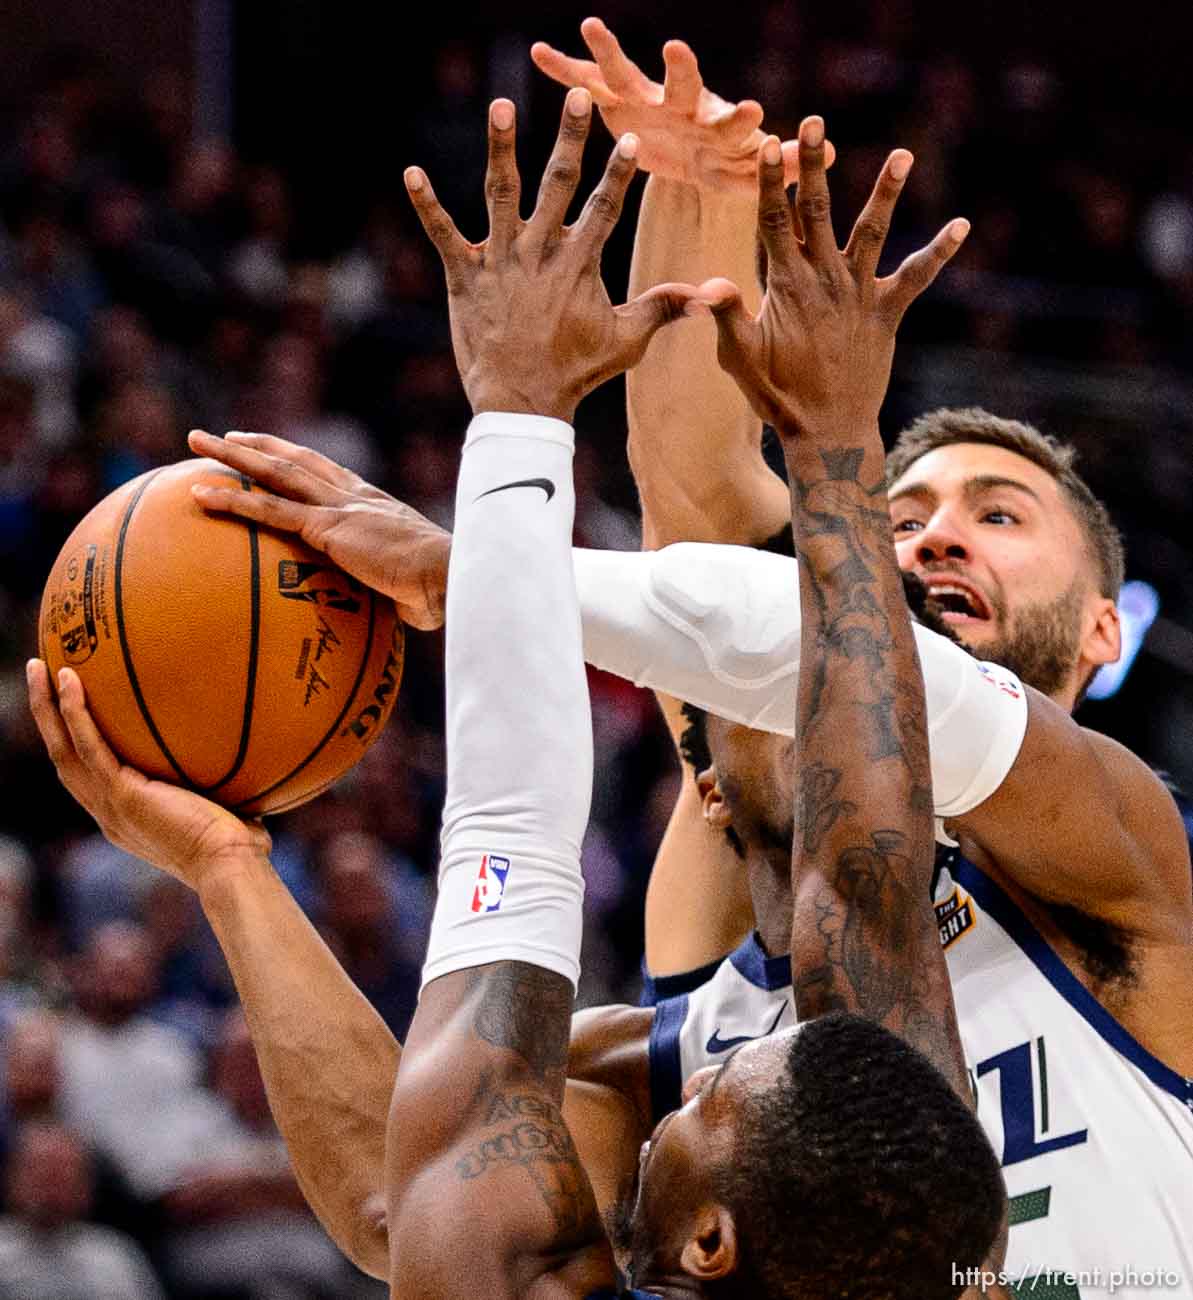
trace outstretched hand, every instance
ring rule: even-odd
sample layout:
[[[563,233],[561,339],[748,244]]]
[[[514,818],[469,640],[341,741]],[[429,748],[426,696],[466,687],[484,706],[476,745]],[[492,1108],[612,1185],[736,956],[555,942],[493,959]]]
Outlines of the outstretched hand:
[[[964,219],[953,220],[925,247],[910,255],[891,276],[875,278],[895,206],[913,161],[907,150],[895,150],[888,159],[843,251],[836,246],[825,169],[824,123],[816,116],[801,123],[796,210],[801,236],[787,195],[779,140],[766,138],[758,155],[759,233],[769,260],[766,292],[757,318],[746,310],[738,287],[725,280],[711,280],[700,288],[717,321],[719,362],[736,380],[755,411],[782,436],[804,433],[847,434],[874,427],[888,385],[897,328],[908,307],[932,282],[961,245],[970,227]]]
[[[563,85],[587,89],[614,138],[631,131],[639,138],[638,166],[652,174],[713,190],[751,196],[756,192],[756,157],[762,138],[763,107],[752,99],[731,104],[705,87],[695,54],[685,42],[673,39],[664,45],[665,83],[654,82],[626,55],[612,31],[597,17],[583,21],[580,32],[594,59],[573,58],[541,41],[531,46],[531,58],[542,72]],[[798,142],[792,141],[781,146],[789,181],[795,179]]]
[[[219,875],[268,858],[271,838],[259,821],[244,821],[221,806],[183,788],[149,778],[120,762],[100,733],[88,709],[81,679],[73,669],[63,668],[59,675],[57,701],[52,693],[47,665],[38,658],[26,665],[31,710],[50,757],[65,788],[94,818],[108,841],[199,890]]]
[[[452,335],[458,369],[474,412],[509,411],[553,416],[571,422],[576,405],[590,391],[638,362],[658,328],[681,315],[696,293],[690,285],[663,284],[618,307],[612,307],[600,275],[601,250],[619,217],[625,194],[636,169],[637,139],[630,134],[619,138],[603,177],[573,226],[562,224],[579,182],[581,159],[591,120],[591,98],[586,90],[569,91],[556,144],[540,186],[536,208],[528,221],[519,216],[520,181],[515,158],[515,109],[510,100],[495,100],[489,114],[489,162],[485,188],[490,224],[488,239],[477,245],[465,240],[436,198],[424,171],[414,166],[405,171],[406,187],[423,225],[440,254],[446,274]]]
[[[191,490],[200,505],[211,512],[227,513],[296,535],[361,583],[393,599],[403,623],[424,631],[442,626],[450,534],[409,506],[313,449],[271,435],[235,432],[220,438],[196,429],[189,436],[189,445],[197,454],[210,457],[251,478],[259,490],[198,484]]]

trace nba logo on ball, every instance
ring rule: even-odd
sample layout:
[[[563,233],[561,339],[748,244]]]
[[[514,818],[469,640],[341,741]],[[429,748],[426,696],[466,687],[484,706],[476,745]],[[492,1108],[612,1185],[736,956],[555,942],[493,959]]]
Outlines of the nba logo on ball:
[[[476,913],[487,913],[499,911],[504,896],[506,881],[510,868],[510,861],[506,858],[489,854],[482,856],[471,904],[471,912]]]

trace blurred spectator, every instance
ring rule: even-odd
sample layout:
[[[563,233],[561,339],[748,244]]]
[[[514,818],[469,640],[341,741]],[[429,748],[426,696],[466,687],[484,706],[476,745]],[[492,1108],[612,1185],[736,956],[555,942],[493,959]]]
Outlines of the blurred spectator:
[[[228,1014],[212,1059],[212,1093],[220,1105],[220,1122],[165,1198],[171,1228],[165,1246],[166,1269],[176,1295],[191,1300],[339,1300],[352,1270],[309,1212],[289,1165],[285,1147],[274,1125],[244,1015],[237,1011]]]
[[[353,981],[366,995],[395,1034],[404,1035],[416,1002],[421,960],[429,926],[432,902],[426,882],[409,864],[394,856],[376,836],[363,831],[343,832],[326,841],[319,858],[326,937]]]
[[[92,1203],[93,1177],[90,1161],[80,1140],[65,1128],[37,1121],[24,1126],[17,1135],[8,1166],[6,1181],[7,1214],[0,1218],[0,1296],[5,1300],[136,1300],[164,1300],[164,1294],[145,1256],[132,1240],[113,1230],[87,1222]]]
[[[258,383],[245,399],[241,428],[267,431],[311,447],[368,478],[376,475],[375,456],[367,431],[348,415],[326,412],[321,404],[325,380],[322,360],[314,343],[296,332],[277,336],[266,347]]]

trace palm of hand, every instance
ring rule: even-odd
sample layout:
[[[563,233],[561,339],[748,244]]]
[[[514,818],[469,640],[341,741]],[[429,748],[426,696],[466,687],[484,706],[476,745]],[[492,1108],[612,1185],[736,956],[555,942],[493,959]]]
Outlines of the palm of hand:
[[[755,189],[755,157],[763,135],[757,126],[747,129],[737,116],[739,108],[701,86],[695,106],[680,105],[666,97],[663,86],[650,82],[651,93],[634,99],[617,97],[599,109],[603,121],[615,137],[631,131],[640,139],[639,163],[642,169],[660,177],[706,188],[720,190],[738,188],[749,195]]]
[[[219,866],[243,861],[246,856],[267,857],[271,841],[268,833],[260,823],[245,821],[221,806],[181,787],[150,779],[130,767],[121,767],[111,790],[107,816],[96,816],[109,839],[129,852],[160,867],[196,890]]]
[[[755,158],[761,139],[762,107],[753,101],[729,102],[705,88],[695,55],[683,41],[669,41],[663,50],[667,67],[666,84],[655,82],[624,54],[612,32],[596,19],[587,19],[580,30],[596,61],[574,59],[540,42],[532,48],[532,58],[543,72],[562,84],[587,88],[614,137],[633,132],[639,139],[639,166],[657,176],[720,191],[736,191],[752,197],[756,186]]]

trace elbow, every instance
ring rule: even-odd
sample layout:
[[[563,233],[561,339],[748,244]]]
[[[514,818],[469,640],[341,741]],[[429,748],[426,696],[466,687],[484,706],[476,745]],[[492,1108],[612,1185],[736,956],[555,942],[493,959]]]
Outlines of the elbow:
[[[384,1193],[376,1192],[367,1197],[361,1205],[346,1235],[339,1244],[349,1258],[361,1271],[378,1280],[388,1281],[390,1265],[386,1200]]]

